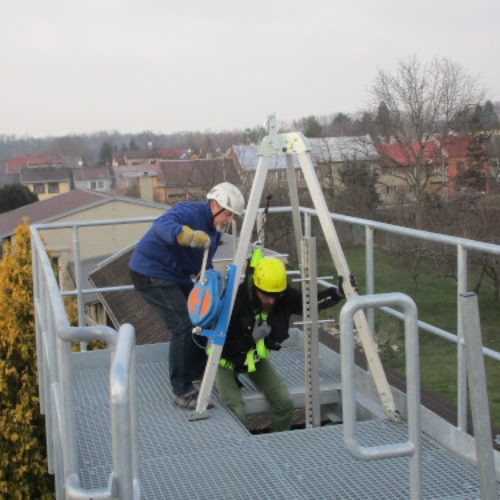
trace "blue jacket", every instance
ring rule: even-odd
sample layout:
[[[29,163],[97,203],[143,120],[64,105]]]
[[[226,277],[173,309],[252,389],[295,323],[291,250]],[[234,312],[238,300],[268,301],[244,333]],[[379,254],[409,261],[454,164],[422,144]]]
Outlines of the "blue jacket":
[[[177,237],[182,231],[182,226],[185,225],[194,230],[201,230],[208,234],[211,242],[208,256],[207,269],[212,268],[212,260],[222,235],[214,227],[209,203],[197,202],[183,202],[174,206],[154,221],[152,226],[137,244],[130,261],[129,269],[146,276],[168,280],[185,285],[192,284],[191,276],[200,273],[204,249],[185,247],[178,244]]]

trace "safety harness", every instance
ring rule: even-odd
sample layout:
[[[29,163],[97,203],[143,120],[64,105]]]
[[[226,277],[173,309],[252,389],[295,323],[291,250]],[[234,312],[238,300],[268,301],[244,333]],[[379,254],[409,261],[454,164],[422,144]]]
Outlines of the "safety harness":
[[[257,341],[256,346],[251,348],[247,353],[244,365],[247,366],[248,373],[256,372],[256,363],[262,359],[269,359],[269,352],[265,344],[265,339],[263,338]],[[226,359],[221,357],[219,361],[219,365],[234,372],[235,368],[235,364]],[[266,321],[268,316],[267,313],[260,313],[255,316],[256,321],[260,319]],[[209,355],[211,350],[211,345],[207,349],[207,355]]]
[[[265,344],[265,340],[266,339],[262,338],[257,341],[256,346],[249,349],[246,355],[245,365],[249,373],[257,371],[255,364],[262,359],[269,359],[269,352]],[[255,316],[256,321],[260,320],[267,321],[268,313],[261,312]]]

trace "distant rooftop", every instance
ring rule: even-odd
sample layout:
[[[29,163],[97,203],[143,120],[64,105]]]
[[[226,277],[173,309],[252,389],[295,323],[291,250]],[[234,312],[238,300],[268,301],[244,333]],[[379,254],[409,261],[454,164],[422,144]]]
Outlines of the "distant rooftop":
[[[336,162],[344,162],[347,160],[354,160],[371,161],[378,156],[377,150],[368,136],[356,136],[352,137],[336,137],[314,138],[307,139],[311,148],[311,158],[315,163]],[[253,145],[233,145],[233,150],[235,153],[238,161],[244,171],[250,171],[255,170],[258,160],[259,146]],[[286,169],[286,160],[284,155],[273,157],[270,164],[270,169]],[[299,164],[294,154],[293,157],[294,167],[299,169]]]

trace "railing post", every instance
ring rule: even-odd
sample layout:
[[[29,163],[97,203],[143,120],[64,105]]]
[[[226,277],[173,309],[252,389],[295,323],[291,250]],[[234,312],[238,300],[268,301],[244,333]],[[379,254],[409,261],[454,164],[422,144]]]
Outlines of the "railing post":
[[[466,292],[468,287],[467,282],[467,249],[462,245],[458,245],[457,248],[457,337],[457,427],[462,431],[467,433],[467,371],[465,353],[462,312],[459,305],[460,295]]]
[[[373,228],[369,226],[365,226],[365,249],[366,271],[366,294],[371,295],[375,293],[374,286],[374,232]],[[367,319],[372,335],[375,330],[374,312],[374,308],[367,308]]]
[[[120,329],[116,348],[113,352],[110,375],[112,434],[112,446],[113,468],[116,475],[116,484],[118,496],[122,500],[132,500],[138,497],[139,488],[138,457],[136,389],[135,354],[135,330],[130,324],[124,324]]]
[[[462,293],[459,298],[464,334],[467,363],[467,369],[469,377],[471,406],[477,459],[480,472],[480,478],[481,500],[497,500],[496,478],[492,442],[492,437],[484,362],[482,350],[482,344],[478,302],[476,294],[472,293]]]
[[[74,268],[76,285],[77,295],[78,324],[80,327],[85,326],[85,315],[83,298],[82,289],[82,283],[81,262],[80,253],[79,230],[78,226],[74,225],[73,228],[73,250]],[[86,351],[86,343],[81,341],[80,345],[81,351]]]

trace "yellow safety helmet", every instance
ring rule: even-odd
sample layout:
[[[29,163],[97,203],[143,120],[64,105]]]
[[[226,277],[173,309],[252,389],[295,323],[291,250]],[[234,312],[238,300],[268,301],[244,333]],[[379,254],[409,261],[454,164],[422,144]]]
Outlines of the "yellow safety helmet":
[[[284,291],[287,286],[287,280],[285,266],[279,259],[272,257],[265,257],[260,259],[255,268],[253,275],[253,282],[256,287],[266,293],[279,293]]]

